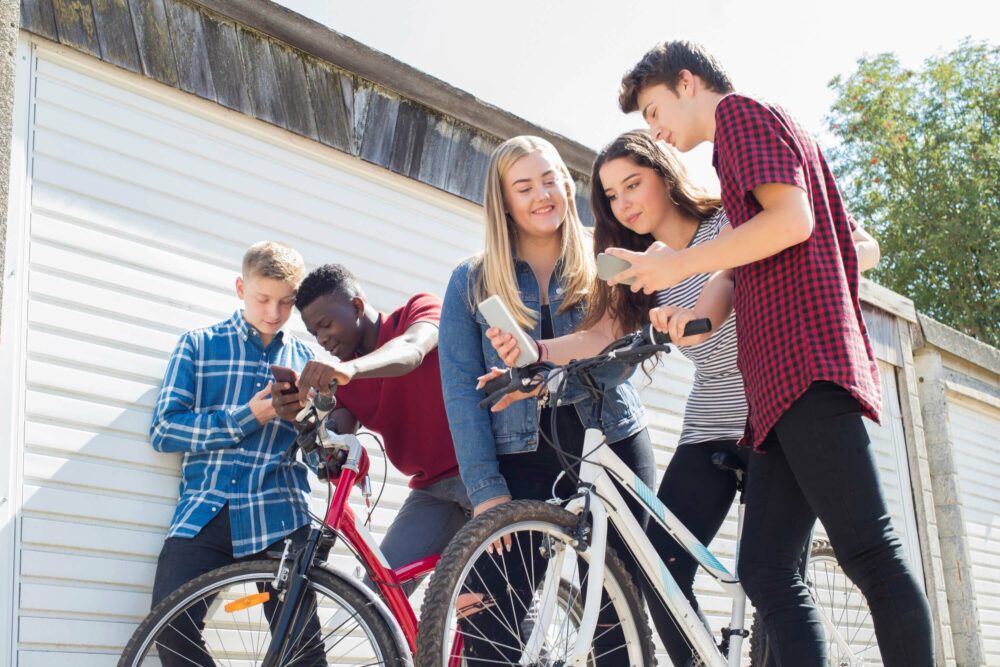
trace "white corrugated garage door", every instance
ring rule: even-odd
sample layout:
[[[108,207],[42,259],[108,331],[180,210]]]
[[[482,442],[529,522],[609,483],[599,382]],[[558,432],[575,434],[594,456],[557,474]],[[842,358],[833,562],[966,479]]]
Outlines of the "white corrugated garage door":
[[[442,292],[452,266],[481,246],[480,214],[471,204],[236,114],[47,43],[30,46],[26,38],[21,45],[16,137],[22,141],[21,214],[12,216],[7,266],[16,273],[5,293],[4,337],[0,366],[13,369],[5,386],[13,397],[0,414],[11,414],[16,437],[8,445],[20,484],[12,497],[17,513],[16,531],[6,531],[15,549],[14,591],[0,587],[1,602],[18,620],[15,648],[20,665],[110,665],[147,607],[156,557],[176,499],[179,457],[153,452],[146,437],[152,404],[168,354],[181,331],[224,319],[236,305],[231,289],[243,249],[254,241],[272,237],[298,246],[311,266],[338,260],[355,269],[377,308],[391,309],[415,291]],[[692,366],[674,353],[644,391],[661,470],[676,444]],[[875,435],[888,476],[887,487],[899,527],[913,535],[905,467],[897,407]],[[373,531],[380,536],[405,494],[402,477],[393,471]],[[720,627],[729,605],[707,584],[705,606]],[[716,545],[731,565],[736,522],[729,522]],[[896,401],[894,380],[885,395]]]
[[[949,415],[960,482],[961,502],[970,555],[975,596],[987,665],[1000,665],[1000,437],[1000,408],[950,391],[948,397]]]
[[[27,299],[18,391],[25,395],[16,460],[22,474],[18,542],[17,642],[21,665],[110,665],[147,607],[155,560],[176,499],[179,456],[153,452],[146,437],[152,406],[168,355],[181,331],[225,319],[237,304],[231,288],[245,246],[264,238],[282,239],[300,249],[311,266],[338,260],[354,268],[376,307],[390,310],[416,291],[440,292],[452,267],[481,243],[475,206],[260,124],[82,57],[46,46],[35,49],[28,102],[28,175],[24,242],[28,271],[23,293],[5,293],[6,299]],[[399,474],[393,474],[374,528],[380,533],[405,494]]]

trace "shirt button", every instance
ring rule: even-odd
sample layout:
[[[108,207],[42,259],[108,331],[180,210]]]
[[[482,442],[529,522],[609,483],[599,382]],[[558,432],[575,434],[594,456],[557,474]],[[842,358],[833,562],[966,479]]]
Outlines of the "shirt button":
[[[236,479],[232,479],[231,482],[232,484],[236,484]]]
[[[557,295],[561,295],[563,292],[563,288],[558,286],[555,292]]]
[[[211,507],[211,511],[215,512],[216,510],[217,512],[217,507],[213,507],[215,506]]]

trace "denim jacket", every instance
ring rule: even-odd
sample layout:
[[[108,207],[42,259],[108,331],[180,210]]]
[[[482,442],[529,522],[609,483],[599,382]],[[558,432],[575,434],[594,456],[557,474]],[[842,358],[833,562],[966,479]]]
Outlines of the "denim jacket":
[[[533,398],[518,401],[496,414],[477,406],[486,395],[475,387],[477,379],[492,367],[505,367],[484,333],[490,326],[469,301],[474,277],[470,259],[453,270],[443,304],[438,345],[444,399],[461,475],[473,506],[493,498],[509,494],[506,481],[500,473],[497,455],[530,452],[538,447],[538,415],[537,400]],[[646,426],[646,417],[636,390],[627,379],[605,393],[602,417],[602,427],[608,442],[616,442],[640,431]],[[557,312],[564,298],[557,267],[549,286],[549,298],[554,335],[561,336],[573,332],[582,320],[584,314],[582,305],[561,313]],[[539,311],[539,286],[528,264],[516,259],[517,280],[522,300],[529,309]],[[580,395],[575,405],[582,422],[587,423],[591,409],[591,399]],[[541,337],[540,321],[530,333],[535,340]]]

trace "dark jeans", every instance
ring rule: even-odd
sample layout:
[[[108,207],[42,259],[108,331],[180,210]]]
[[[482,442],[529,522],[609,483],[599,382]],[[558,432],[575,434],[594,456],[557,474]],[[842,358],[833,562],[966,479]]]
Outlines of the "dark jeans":
[[[792,404],[767,437],[764,453],[751,455],[744,532],[738,569],[745,591],[762,617],[780,667],[823,667],[828,663],[824,630],[807,587],[798,570],[799,557],[817,518],[823,523],[842,569],[862,592],[870,608],[885,667],[926,667],[934,663],[929,604],[904,556],[901,542],[894,532],[881,487],[876,462],[857,402],[846,390],[830,382],[816,382]]]
[[[227,504],[194,538],[166,538],[158,560],[152,595],[152,608],[177,589],[197,577],[218,568],[238,562],[267,559],[267,551],[283,551],[285,537],[271,545],[261,552],[237,559],[232,554],[231,528]],[[205,651],[202,635],[206,605],[191,608],[182,618],[176,619],[169,628],[164,629],[156,640],[162,665],[166,667],[198,665],[204,667],[214,667],[215,663]],[[304,667],[311,665],[326,665],[325,650],[321,643],[314,641],[311,646],[303,647],[302,663]],[[321,636],[317,615],[313,614],[302,634],[305,639],[314,639]],[[288,536],[298,545],[305,541],[310,526],[303,526]],[[264,604],[264,611],[267,618],[275,621],[276,598]],[[307,598],[303,602],[307,609],[311,599]],[[314,595],[311,604],[315,605],[314,594],[307,592],[307,596]]]
[[[519,656],[518,646],[527,639],[527,627],[523,622],[534,591],[530,583],[539,583],[546,564],[539,555],[537,542],[531,545],[516,543],[511,546],[515,566],[504,572],[502,563],[495,557],[482,557],[473,574],[497,602],[497,607],[480,612],[472,617],[473,627],[464,629],[466,634],[464,655],[469,665],[516,664]],[[552,448],[542,442],[535,452],[500,456],[500,472],[504,475],[513,499],[548,500],[552,495],[552,484],[562,469]],[[616,615],[605,595],[594,640],[598,666],[614,666],[624,664],[621,649],[623,638]],[[644,430],[609,446],[647,485],[652,486],[656,472],[649,433]],[[585,429],[571,406],[557,409],[557,428],[561,447],[568,453],[580,456]],[[617,531],[610,529],[607,544],[620,556],[634,581],[641,579],[638,567]],[[621,490],[631,512],[645,525],[646,517],[639,504]],[[577,490],[565,475],[556,490],[562,498],[571,495]],[[539,424],[543,433],[549,435],[549,411],[544,409]],[[535,572],[535,582],[527,582],[527,572]],[[585,565],[581,564],[580,580],[586,577]]]
[[[716,452],[732,452],[746,462],[749,456],[749,449],[736,446],[736,440],[720,440],[700,443],[691,443],[678,447],[670,461],[659,486],[657,497],[692,533],[703,544],[708,545],[715,536],[727,517],[735,496],[737,479],[733,473],[717,468],[710,459]],[[654,521],[650,521],[646,534],[694,609],[708,626],[693,591],[693,586],[698,565],[694,559]],[[642,577],[650,612],[657,631],[673,665],[685,666],[692,656],[692,650],[666,609],[651,592],[648,582]]]

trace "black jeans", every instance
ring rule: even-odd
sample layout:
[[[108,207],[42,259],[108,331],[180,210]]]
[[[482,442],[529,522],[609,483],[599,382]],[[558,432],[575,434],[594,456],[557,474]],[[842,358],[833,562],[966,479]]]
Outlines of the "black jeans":
[[[798,570],[799,558],[817,517],[823,522],[840,565],[865,597],[870,608],[885,667],[926,667],[934,664],[931,621],[928,602],[904,556],[901,542],[894,532],[881,487],[876,462],[857,402],[846,390],[831,382],[816,382],[791,405],[766,438],[763,453],[750,456],[744,534],[738,569],[744,589],[762,617],[780,667],[823,667],[828,663],[824,631],[809,591]]]
[[[268,551],[283,551],[285,537],[260,552],[239,559],[233,556],[229,513],[227,504],[194,538],[167,538],[158,559],[152,595],[152,607],[156,607],[163,599],[194,578],[218,568],[239,562],[266,559]],[[169,628],[164,629],[157,639],[158,650],[162,665],[166,667],[198,665],[206,667],[214,667],[215,663],[205,651],[202,636],[206,606],[192,608],[181,618],[176,619]],[[325,650],[318,641],[303,648],[302,663],[304,667],[311,665],[326,665]],[[321,636],[318,619],[314,612],[301,636],[307,640]],[[309,526],[303,526],[287,536],[299,545],[308,537]],[[275,599],[264,604],[264,611],[268,620],[274,620]]]
[[[711,458],[716,452],[728,452],[738,455],[746,464],[750,450],[736,446],[736,440],[719,440],[700,443],[691,443],[678,447],[670,461],[659,486],[657,497],[692,533],[703,544],[708,545],[715,536],[728,515],[735,496],[737,481],[733,473],[720,469],[713,464]],[[696,561],[654,521],[650,521],[647,534],[656,551],[665,563],[688,600],[707,626],[707,621],[699,607],[693,588],[697,567]],[[645,595],[654,624],[673,665],[685,666],[692,656],[691,648],[664,606],[652,593],[648,581],[643,577]]]
[[[471,576],[477,577],[499,606],[477,613],[465,630],[464,655],[468,665],[516,664],[519,657],[518,645],[527,639],[523,621],[534,592],[526,576],[519,576],[530,570],[536,573],[537,580],[545,570],[545,562],[538,554],[537,543],[531,545],[515,543],[511,550],[517,567],[504,572],[496,558],[481,557]],[[499,456],[500,472],[504,475],[513,499],[548,500],[552,495],[552,484],[562,469],[553,449],[542,441],[534,452]],[[620,647],[624,644],[619,622],[605,595],[594,641],[597,664],[602,667],[623,665]],[[655,461],[648,433],[645,429],[609,446],[649,487],[655,479]],[[557,409],[557,430],[562,450],[577,456],[581,455],[584,428],[572,406]],[[617,531],[610,529],[608,535],[608,544],[624,562],[633,581],[641,579],[638,567]],[[640,505],[623,491],[629,510],[645,525],[646,516]],[[577,490],[565,475],[557,488],[558,495],[564,498]],[[539,419],[542,433],[550,437],[548,408]],[[585,564],[581,564],[580,579],[586,578]]]

